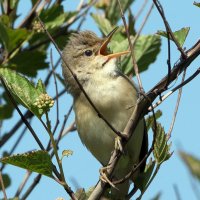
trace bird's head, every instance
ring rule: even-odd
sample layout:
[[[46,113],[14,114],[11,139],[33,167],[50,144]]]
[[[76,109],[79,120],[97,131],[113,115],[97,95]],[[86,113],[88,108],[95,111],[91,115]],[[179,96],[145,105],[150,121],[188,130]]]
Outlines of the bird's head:
[[[70,68],[77,77],[80,82],[83,86],[87,83],[91,76],[104,68],[112,67],[111,71],[115,69],[109,63],[115,63],[116,58],[122,55],[129,53],[129,51],[125,51],[117,53],[110,54],[107,47],[111,39],[117,28],[115,28],[112,32],[108,34],[108,36],[104,38],[100,38],[94,33],[90,31],[85,31],[77,33],[73,33],[63,51],[63,60],[62,64],[63,70],[63,76],[64,76],[68,91],[73,95],[77,95],[80,91],[78,86],[67,66],[71,67]]]

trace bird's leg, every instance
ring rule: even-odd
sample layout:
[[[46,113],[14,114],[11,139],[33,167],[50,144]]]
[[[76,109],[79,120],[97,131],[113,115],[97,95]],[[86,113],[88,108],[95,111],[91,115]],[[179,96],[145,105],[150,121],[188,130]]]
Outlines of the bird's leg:
[[[100,178],[103,182],[107,183],[114,188],[118,190],[118,188],[111,182],[107,176],[107,171],[110,167],[109,165],[105,167],[102,167],[100,170]],[[121,139],[118,135],[115,139],[115,149],[117,149],[122,152],[124,152],[123,149],[121,142]]]
[[[120,152],[124,153],[123,146],[122,148],[122,143],[120,142],[122,142],[120,137],[118,135],[115,139],[115,149],[119,150]]]
[[[111,182],[107,176],[107,171],[110,167],[111,166],[107,166],[105,167],[100,168],[99,173],[100,171],[100,179],[105,183],[107,183],[112,187],[116,189],[118,188]]]

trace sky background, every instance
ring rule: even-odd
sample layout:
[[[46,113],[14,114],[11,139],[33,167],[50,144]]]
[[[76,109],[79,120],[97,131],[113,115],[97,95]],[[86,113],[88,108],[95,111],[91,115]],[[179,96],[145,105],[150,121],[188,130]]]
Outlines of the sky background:
[[[200,158],[200,141],[200,119],[199,115],[200,111],[200,93],[199,89],[200,83],[200,77],[196,77],[193,81],[184,87],[182,97],[176,122],[171,139],[172,144],[171,151],[174,151],[173,155],[170,160],[163,164],[158,174],[143,197],[146,200],[150,199],[160,192],[162,200],[176,199],[174,188],[174,184],[178,187],[180,194],[182,200],[190,199],[191,200],[196,199],[193,190],[195,186],[200,187],[197,181],[192,180],[187,169],[179,157],[178,151],[183,150]],[[71,149],[74,153],[72,157],[64,158],[63,163],[66,179],[74,191],[78,187],[88,188],[96,184],[98,180],[100,164],[92,156],[82,144],[79,139],[77,133],[73,132],[66,136],[60,143],[60,155],[63,149]],[[199,23],[200,9],[193,5],[193,1],[187,0],[183,1],[179,0],[171,0],[165,1],[161,1],[168,21],[173,31],[186,27],[190,27],[190,32],[184,46],[187,50],[199,39],[200,33]],[[149,70],[141,74],[143,85],[146,91],[152,88],[167,72],[167,40],[163,38],[161,52],[158,57],[157,61],[150,66]],[[63,188],[54,181],[44,176],[39,184],[34,190],[28,198],[28,200],[42,199],[47,200],[55,199],[58,197],[62,197],[67,200],[69,198]],[[175,94],[166,100],[159,108],[163,111],[163,115],[159,120],[165,128],[166,133],[169,129],[176,101],[177,94]],[[12,166],[8,166],[4,172],[9,173],[12,179],[12,185],[6,190],[8,197],[12,197],[15,193],[25,174],[25,170]],[[152,34],[157,32],[157,30],[164,30],[163,23],[155,7],[142,33],[143,34]],[[21,153],[39,148],[28,132],[19,147],[17,148],[15,153]],[[66,94],[59,100],[60,108],[60,121],[62,122],[72,102],[72,98]],[[35,118],[32,122],[39,137],[44,143],[48,141],[48,136],[38,121]],[[82,31],[88,29],[94,31],[100,36],[98,29],[91,17],[89,16],[82,27]],[[74,10],[79,2],[78,0],[68,0],[63,3],[66,10]],[[22,16],[26,15],[30,6],[29,1],[21,0],[19,13],[23,12]],[[199,58],[187,69],[187,76],[190,76],[200,66]],[[172,54],[171,59],[172,65],[177,61],[180,54],[172,44]],[[17,133],[0,151],[0,153],[9,148],[18,136]],[[131,8],[134,14],[138,11],[141,1],[136,0]],[[55,96],[55,90],[53,85],[48,88],[48,92],[51,96]],[[5,121],[2,132],[6,131],[10,125],[11,121]],[[37,77],[44,80],[47,72],[41,72]],[[52,124],[55,117],[55,105],[51,113]],[[144,15],[137,21],[136,28],[139,28]],[[55,62],[58,57],[55,49],[53,55]],[[73,121],[74,115],[72,115],[67,123],[68,125]],[[30,184],[35,176],[34,172],[29,181]],[[17,121],[19,117],[16,113],[13,118]],[[61,66],[58,71],[61,75]],[[0,198],[4,197],[0,192]],[[94,9],[90,11],[96,12]],[[150,0],[147,9],[150,5]]]

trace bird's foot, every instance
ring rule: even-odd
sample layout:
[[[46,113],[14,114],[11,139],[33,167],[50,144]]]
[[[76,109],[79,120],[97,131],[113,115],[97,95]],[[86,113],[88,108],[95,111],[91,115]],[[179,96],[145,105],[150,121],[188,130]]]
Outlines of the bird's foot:
[[[118,135],[115,139],[115,149],[121,150],[119,151],[123,153],[124,153],[124,150],[122,146],[122,142],[120,137]]]
[[[112,187],[116,189],[118,188],[110,181],[112,180],[109,180],[108,176],[107,178],[107,171],[109,168],[109,166],[105,166],[107,167],[102,167],[100,170],[100,180],[104,182],[105,183],[107,183]]]

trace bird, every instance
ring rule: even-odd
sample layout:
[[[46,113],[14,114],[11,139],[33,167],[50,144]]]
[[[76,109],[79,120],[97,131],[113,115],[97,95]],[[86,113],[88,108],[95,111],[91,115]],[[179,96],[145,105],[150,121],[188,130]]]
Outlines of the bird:
[[[116,28],[103,38],[97,36],[94,32],[86,30],[76,33],[72,33],[67,43],[62,52],[62,71],[66,86],[67,91],[73,96],[73,107],[75,114],[75,120],[78,133],[82,142],[91,153],[103,166],[107,165],[115,146],[116,133],[100,118],[86,97],[83,91],[84,90],[97,109],[110,124],[118,131],[123,132],[124,129],[133,111],[138,99],[139,93],[136,85],[131,82],[118,68],[119,57],[130,53],[126,51],[114,53],[110,52],[108,46],[117,28]],[[145,123],[144,119],[141,119],[137,126],[133,135],[128,142],[123,151],[123,153],[113,173],[113,178],[118,179],[122,178],[143,158],[147,151],[148,145],[148,140]],[[117,188],[111,188],[110,195],[113,199],[124,199],[128,193],[131,181],[132,180],[127,180],[116,186]],[[144,171],[145,162],[140,169],[140,172]],[[74,78],[75,75],[78,80],[79,84]]]

